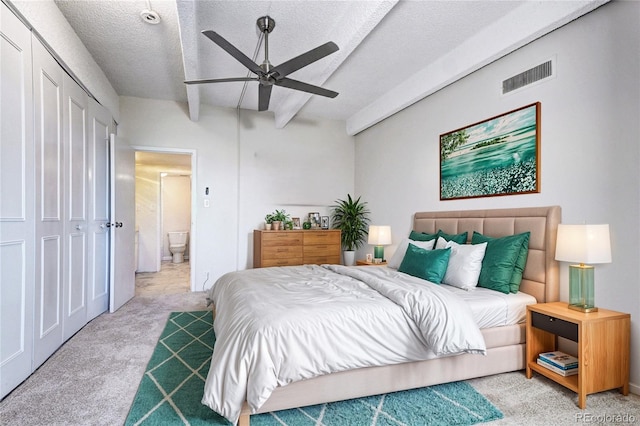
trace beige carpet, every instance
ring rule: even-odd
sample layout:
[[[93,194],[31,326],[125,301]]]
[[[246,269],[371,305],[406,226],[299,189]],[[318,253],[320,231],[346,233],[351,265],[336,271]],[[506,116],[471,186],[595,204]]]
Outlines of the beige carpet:
[[[114,314],[103,314],[91,322],[64,345],[28,379],[0,403],[0,425],[120,425],[124,422],[153,349],[171,311],[206,310],[205,294],[200,292],[137,296]],[[576,407],[577,399],[575,394],[539,376],[527,381],[523,372],[516,372],[468,381],[504,413],[504,419],[486,424],[497,425],[572,425],[585,422],[596,423],[596,419],[614,419],[606,416],[635,415],[635,423],[640,423],[640,397],[636,395],[625,397],[614,391],[587,396],[587,409],[583,411]],[[586,415],[597,416],[586,422]]]

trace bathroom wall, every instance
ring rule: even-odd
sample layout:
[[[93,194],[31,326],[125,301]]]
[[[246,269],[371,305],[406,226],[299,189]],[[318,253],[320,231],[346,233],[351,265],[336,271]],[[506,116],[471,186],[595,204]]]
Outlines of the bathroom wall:
[[[172,260],[172,255],[169,249],[168,232],[179,231],[190,231],[191,215],[191,177],[187,175],[169,175],[161,177],[162,233],[162,260]],[[189,253],[188,244],[184,255],[187,260]]]
[[[163,230],[162,219],[161,188],[161,173],[165,173],[177,175],[187,175],[191,172],[190,168],[184,168],[173,165],[167,165],[139,163],[136,159],[135,199],[136,207],[136,229],[138,233],[138,264],[136,272],[156,272],[160,270],[161,261],[164,256],[163,244],[168,248],[168,242],[163,242],[167,237]],[[189,210],[185,216],[190,218],[190,201],[185,204]],[[189,189],[183,196],[189,197]],[[185,225],[185,229],[189,229],[189,225]]]

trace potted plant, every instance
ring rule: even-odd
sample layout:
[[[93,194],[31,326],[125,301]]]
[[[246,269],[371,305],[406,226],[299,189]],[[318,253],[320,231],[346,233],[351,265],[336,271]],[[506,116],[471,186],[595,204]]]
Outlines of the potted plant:
[[[290,216],[286,213],[284,209],[282,210],[278,210],[276,209],[272,215],[272,226],[273,230],[279,230],[283,222],[286,222],[290,220]]]
[[[273,214],[270,213],[265,216],[265,230],[271,230],[272,228],[272,224],[274,220],[273,218]]]
[[[350,266],[355,264],[355,252],[365,241],[368,230],[368,224],[370,220],[368,216],[370,212],[367,208],[367,202],[361,202],[361,196],[354,200],[349,193],[346,200],[336,199],[336,205],[332,206],[333,210],[332,216],[333,228],[341,230],[341,242],[344,252],[344,261],[345,265]]]

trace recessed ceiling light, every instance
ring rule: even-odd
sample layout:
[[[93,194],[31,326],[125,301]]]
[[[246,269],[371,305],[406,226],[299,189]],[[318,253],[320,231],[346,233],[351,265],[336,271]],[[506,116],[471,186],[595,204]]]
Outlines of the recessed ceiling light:
[[[140,14],[141,19],[146,23],[156,25],[154,24],[159,24],[161,21],[160,15],[158,13],[154,11],[149,9],[144,9]]]

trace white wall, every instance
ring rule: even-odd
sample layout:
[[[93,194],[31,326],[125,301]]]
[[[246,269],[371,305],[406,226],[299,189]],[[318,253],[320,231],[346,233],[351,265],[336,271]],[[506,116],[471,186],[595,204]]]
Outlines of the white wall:
[[[156,272],[160,270],[159,247],[158,235],[159,231],[160,213],[160,171],[155,167],[142,167],[137,165],[135,178],[136,230],[138,233],[138,257],[137,272]]]
[[[163,260],[170,260],[172,257],[169,247],[170,243],[167,233],[177,231],[179,232],[186,231],[190,233],[191,215],[191,178],[187,175],[168,175],[161,178],[162,229],[163,249]],[[184,253],[184,257],[188,258],[189,254],[188,245],[189,241],[187,239],[187,247]]]
[[[554,205],[562,206],[564,223],[609,223],[611,228],[613,263],[596,267],[596,305],[632,314],[631,380],[635,393],[640,393],[640,354],[640,261],[640,175],[637,165],[640,161],[639,142],[640,122],[640,2],[612,2],[486,67],[356,136],[356,188],[371,205],[373,223],[391,225],[395,242],[407,235],[411,227],[412,215],[415,211],[497,208]],[[439,135],[537,101],[541,101],[541,192],[537,194],[447,201],[439,201]],[[500,87],[502,80],[556,56],[557,60],[557,78],[506,96],[501,96]],[[568,300],[568,265],[561,266],[561,300]],[[388,249],[387,258],[396,250],[393,246]],[[361,254],[372,251],[372,247],[366,247]]]
[[[119,132],[131,145],[195,150],[197,163],[192,183],[197,193],[195,255],[197,289],[208,288],[221,274],[238,269],[243,269],[252,264],[252,230],[262,226],[265,215],[277,208],[284,209],[293,216],[301,217],[311,211],[318,211],[325,215],[335,199],[345,197],[354,188],[354,149],[353,138],[345,135],[344,122],[295,118],[282,130],[275,129],[272,114],[242,111],[239,116],[237,110],[201,106],[200,120],[196,123],[189,120],[186,105],[174,102],[126,97],[120,97],[121,120]],[[203,207],[206,187],[210,187],[209,208]]]

